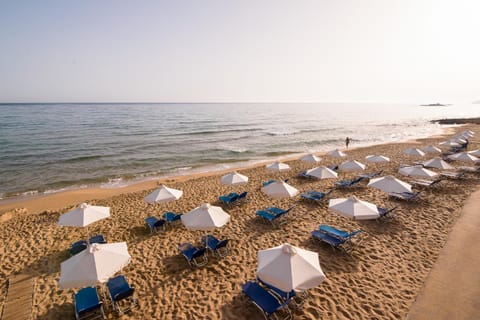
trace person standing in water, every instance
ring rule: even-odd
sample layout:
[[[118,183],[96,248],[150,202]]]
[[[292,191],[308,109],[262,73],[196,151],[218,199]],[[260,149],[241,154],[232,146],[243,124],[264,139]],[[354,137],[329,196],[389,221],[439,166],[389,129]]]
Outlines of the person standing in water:
[[[347,150],[351,139],[348,137],[346,137],[345,142]]]

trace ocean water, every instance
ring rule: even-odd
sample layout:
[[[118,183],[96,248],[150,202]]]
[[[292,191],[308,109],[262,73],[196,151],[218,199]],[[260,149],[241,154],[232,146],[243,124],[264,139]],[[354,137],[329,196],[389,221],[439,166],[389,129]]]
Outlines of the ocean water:
[[[140,180],[209,170],[229,168],[298,153],[325,151],[338,147],[343,148],[346,135],[351,137],[353,147],[429,136],[440,132],[442,126],[428,122],[433,119],[457,117],[477,117],[479,105],[453,105],[445,107],[424,107],[413,105],[387,104],[332,104],[324,103],[252,104],[182,104],[160,103],[156,104],[0,104],[0,198],[90,186],[117,187]]]

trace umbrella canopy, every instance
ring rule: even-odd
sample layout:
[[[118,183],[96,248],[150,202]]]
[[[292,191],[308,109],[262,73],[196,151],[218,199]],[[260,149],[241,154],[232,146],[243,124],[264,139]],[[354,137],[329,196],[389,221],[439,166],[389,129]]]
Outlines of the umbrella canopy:
[[[480,159],[471,154],[470,154],[467,152],[460,152],[462,153],[457,153],[450,156],[449,157],[450,159],[460,161],[475,162],[480,160]]]
[[[421,150],[425,152],[425,153],[429,153],[438,154],[442,153],[442,150],[437,147],[430,145],[429,145],[425,147]]]
[[[460,146],[460,144],[454,141],[449,140],[447,141],[446,141],[439,143],[440,146],[445,147],[456,147]]]
[[[301,161],[309,163],[316,163],[321,161],[322,159],[312,154],[308,154],[300,158]]]
[[[215,206],[206,203],[181,216],[181,220],[185,227],[191,230],[205,230],[203,231],[213,230],[214,228],[221,227],[228,223],[230,219],[230,215],[224,211],[221,207]]]
[[[480,150],[476,149],[478,150],[469,151],[468,153],[476,157],[480,157]]]
[[[417,148],[409,148],[404,151],[404,154],[412,156],[424,156],[425,154],[424,152]]]
[[[271,183],[261,189],[262,191],[263,192],[273,198],[278,199],[289,197],[293,197],[299,193],[297,189],[282,181],[278,181]]]
[[[324,166],[320,166],[320,167],[313,168],[311,169],[306,171],[306,174],[317,178],[322,179],[337,178],[338,176],[338,174],[334,171],[329,168]]]
[[[341,164],[340,163],[339,169],[343,171],[354,171],[363,170],[367,167],[365,165],[357,161],[353,160],[348,160],[350,161],[346,161]]]
[[[412,192],[411,185],[392,176],[388,175],[383,177],[375,178],[370,180],[367,186],[373,187],[388,193],[393,192],[397,193],[408,192]]]
[[[387,157],[382,155],[367,155],[365,158],[367,162],[378,163],[383,163],[390,162],[390,158]]]
[[[225,185],[243,185],[248,183],[248,177],[244,175],[240,174],[236,172],[232,172],[234,173],[230,173],[221,177],[221,183]]]
[[[354,196],[348,198],[344,198],[330,199],[329,204],[329,209],[345,217],[350,218],[357,220],[364,220],[375,219],[380,216],[378,209],[376,205],[365,201],[360,200]]]
[[[110,207],[95,206],[89,205],[83,202],[79,207],[60,216],[58,224],[62,226],[71,226],[84,227],[96,221],[106,218],[110,216]]]
[[[160,203],[172,201],[177,200],[182,196],[183,192],[183,191],[171,188],[169,188],[163,185],[161,185],[161,187],[155,190],[150,194],[145,197],[144,200],[148,203],[152,204],[155,203]]]
[[[454,169],[454,167],[449,164],[439,157],[436,157],[427,161],[423,162],[423,166],[426,167],[441,169],[448,170]]]
[[[304,291],[321,284],[326,278],[320,266],[318,253],[299,248],[286,243],[279,246],[264,250],[258,251],[258,260],[257,277],[263,281],[285,292],[289,292],[292,290]]]
[[[403,167],[399,169],[399,173],[405,175],[405,176],[409,176],[421,178],[434,178],[438,176],[439,174],[430,170],[426,169],[421,165],[414,165],[416,166],[411,166]]]
[[[343,152],[337,149],[334,150],[332,150],[326,154],[332,157],[338,157],[336,158],[346,157],[347,155]]]
[[[130,262],[131,256],[129,255],[126,242],[118,242],[120,243],[92,244],[86,249],[65,261],[61,263],[61,273],[59,283],[60,288],[76,288],[88,286],[94,286],[98,283],[104,283],[113,275],[124,267]]]
[[[287,164],[278,162],[274,162],[274,163],[268,165],[265,167],[269,170],[276,171],[285,171],[290,169],[290,166]]]

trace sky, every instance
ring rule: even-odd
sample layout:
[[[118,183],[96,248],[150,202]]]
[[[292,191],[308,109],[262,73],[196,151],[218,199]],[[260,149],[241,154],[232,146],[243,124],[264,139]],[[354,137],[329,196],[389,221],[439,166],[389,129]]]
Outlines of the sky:
[[[410,102],[419,103],[480,101],[480,1],[476,0],[257,0],[206,0],[136,1],[108,0],[56,1],[0,0],[0,102]]]

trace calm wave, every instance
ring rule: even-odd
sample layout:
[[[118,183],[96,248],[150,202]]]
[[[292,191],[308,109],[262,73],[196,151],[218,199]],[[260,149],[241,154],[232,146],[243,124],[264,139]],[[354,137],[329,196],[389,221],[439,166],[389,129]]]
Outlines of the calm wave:
[[[439,132],[440,126],[428,122],[433,119],[452,117],[467,117],[478,116],[477,105],[457,105],[446,107],[423,107],[410,105],[324,104],[10,104],[2,104],[0,110],[0,197],[39,192],[50,192],[64,188],[100,184],[104,186],[119,186],[126,182],[138,179],[184,173],[218,167],[226,168],[243,161],[255,161],[297,153],[323,151],[342,146],[346,135],[354,138],[352,145],[356,146],[428,136]]]

